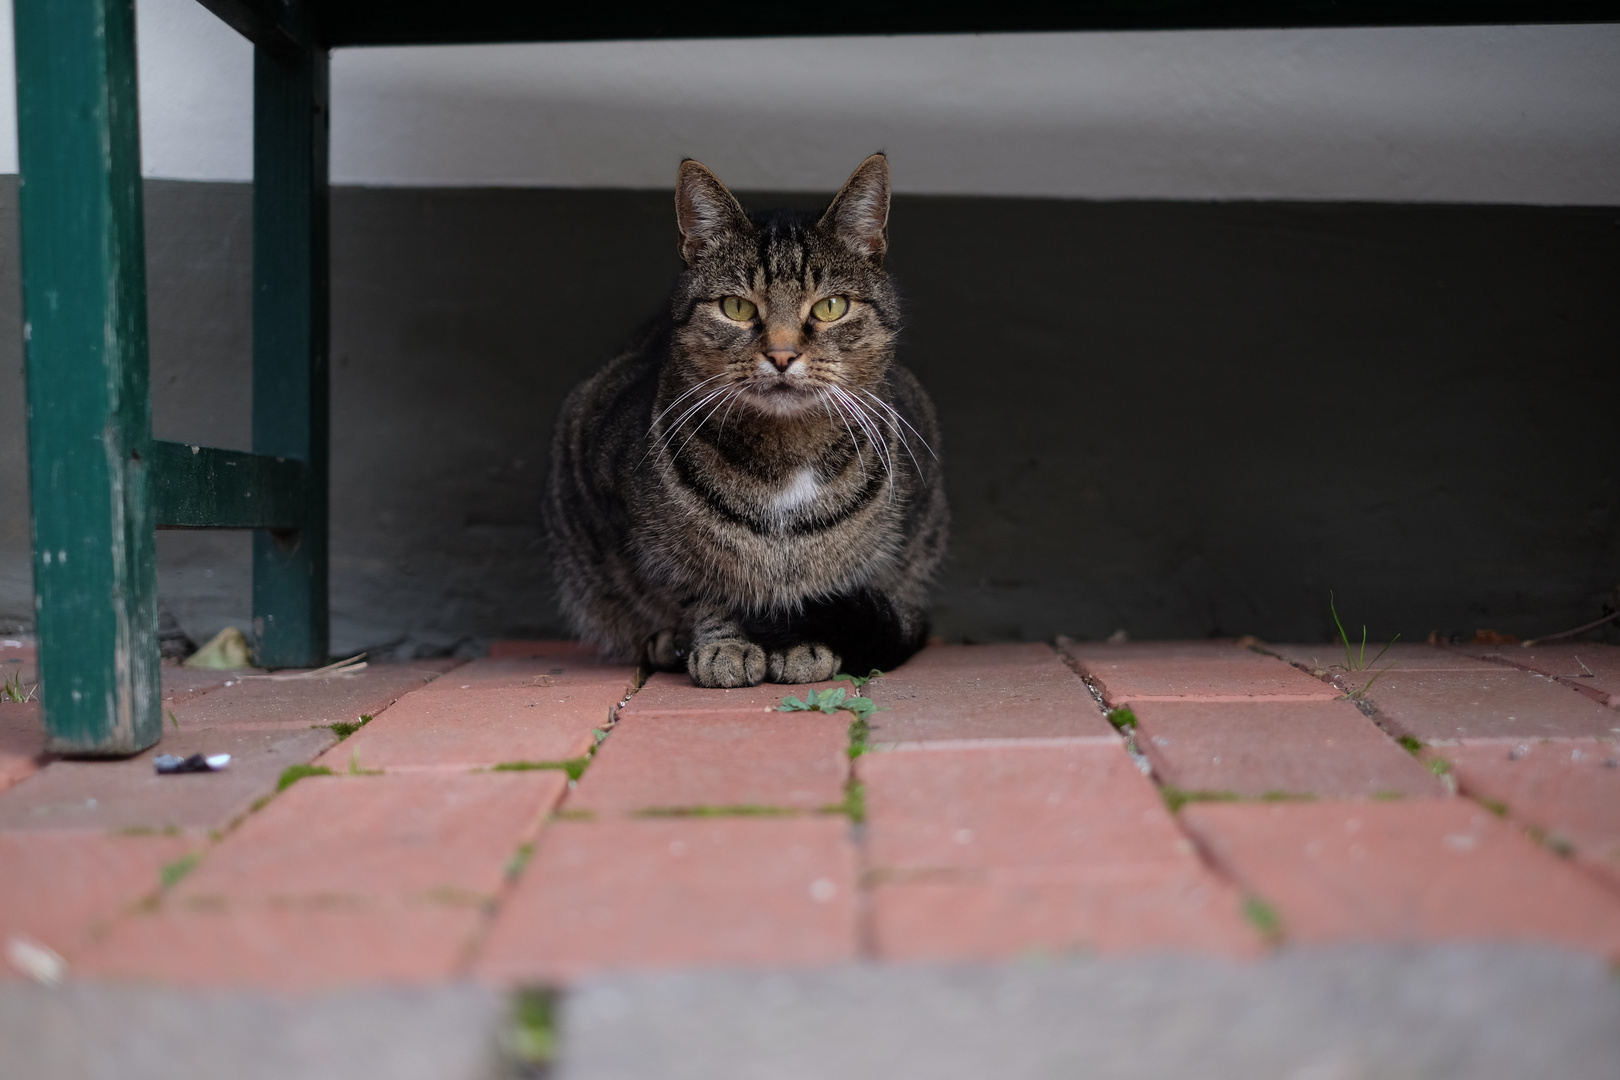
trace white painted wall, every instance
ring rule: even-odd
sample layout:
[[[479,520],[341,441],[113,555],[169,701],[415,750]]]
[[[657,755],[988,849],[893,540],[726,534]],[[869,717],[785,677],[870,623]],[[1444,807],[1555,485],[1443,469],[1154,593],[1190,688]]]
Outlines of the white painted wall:
[[[333,60],[333,180],[348,184],[665,187],[682,155],[698,156],[738,188],[829,189],[873,148],[890,151],[897,187],[905,192],[1089,197],[1346,199],[1620,205],[1620,26],[1606,25],[606,43],[339,50]],[[251,49],[193,0],[138,0],[144,171],[154,177],[243,181],[251,176]],[[7,70],[0,82],[0,171],[16,171],[12,78]]]

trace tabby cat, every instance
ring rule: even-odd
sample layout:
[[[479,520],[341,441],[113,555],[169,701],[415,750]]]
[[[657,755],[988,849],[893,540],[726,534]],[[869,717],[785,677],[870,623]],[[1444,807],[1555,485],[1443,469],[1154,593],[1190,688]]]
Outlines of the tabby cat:
[[[714,174],[694,159],[681,162],[675,207],[684,266],[667,312],[647,323],[628,350],[574,390],[563,405],[553,448],[546,516],[563,610],[582,637],[625,659],[643,659],[660,670],[684,670],[702,687],[821,681],[839,671],[894,667],[926,640],[926,590],[944,550],[949,521],[937,455],[940,441],[932,405],[912,374],[892,362],[900,320],[896,291],[884,269],[891,188],[886,158],[879,153],[862,162],[823,214],[776,212],[750,216]]]

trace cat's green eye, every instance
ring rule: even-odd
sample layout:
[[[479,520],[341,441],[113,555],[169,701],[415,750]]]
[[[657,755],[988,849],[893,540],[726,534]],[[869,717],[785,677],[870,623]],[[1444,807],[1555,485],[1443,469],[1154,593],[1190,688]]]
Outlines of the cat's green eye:
[[[848,299],[842,296],[830,296],[820,300],[811,308],[811,313],[818,321],[830,323],[839,319],[848,311]]]
[[[730,319],[740,322],[746,322],[753,319],[757,310],[753,303],[743,298],[736,296],[727,296],[721,302],[722,312]]]

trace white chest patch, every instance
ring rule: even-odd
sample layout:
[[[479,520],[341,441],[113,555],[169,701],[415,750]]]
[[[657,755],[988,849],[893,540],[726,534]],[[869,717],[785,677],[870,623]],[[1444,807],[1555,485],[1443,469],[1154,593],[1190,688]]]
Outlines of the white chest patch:
[[[821,486],[813,470],[805,468],[795,473],[784,488],[773,497],[773,506],[780,511],[788,511],[796,509],[813,501],[819,493]]]

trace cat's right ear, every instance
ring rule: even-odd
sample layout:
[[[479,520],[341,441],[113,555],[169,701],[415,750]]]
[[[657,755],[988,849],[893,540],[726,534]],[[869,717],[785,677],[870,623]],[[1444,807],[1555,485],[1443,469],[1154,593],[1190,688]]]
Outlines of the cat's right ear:
[[[677,220],[681,236],[681,255],[689,265],[702,252],[728,236],[748,231],[750,226],[743,208],[716,175],[696,160],[684,159],[678,170],[676,197]]]

